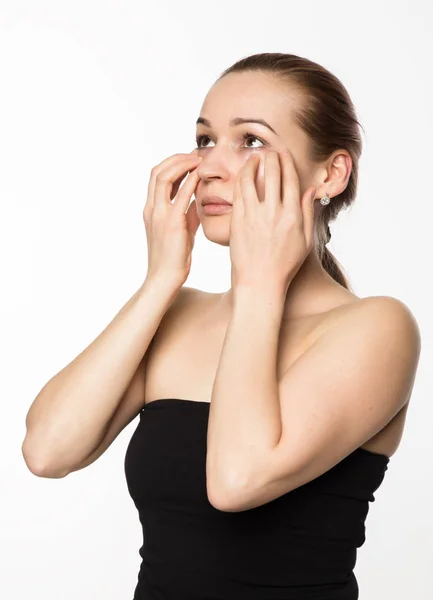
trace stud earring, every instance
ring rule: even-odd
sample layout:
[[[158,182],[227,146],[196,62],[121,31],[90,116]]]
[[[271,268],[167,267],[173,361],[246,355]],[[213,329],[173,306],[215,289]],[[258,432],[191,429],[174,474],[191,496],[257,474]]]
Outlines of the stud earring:
[[[325,193],[325,196],[321,198],[320,203],[323,205],[328,205],[330,203],[330,199],[327,195],[327,193]]]

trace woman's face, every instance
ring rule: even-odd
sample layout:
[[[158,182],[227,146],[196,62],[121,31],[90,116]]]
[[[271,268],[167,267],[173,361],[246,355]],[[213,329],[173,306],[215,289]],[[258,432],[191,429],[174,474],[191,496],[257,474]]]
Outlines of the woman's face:
[[[198,215],[207,238],[223,245],[229,245],[229,232],[231,209],[223,214],[213,215],[205,214],[202,199],[207,195],[218,195],[232,204],[235,182],[238,174],[252,152],[261,158],[257,169],[256,184],[259,199],[264,200],[264,155],[271,150],[280,152],[289,149],[293,156],[299,179],[302,194],[313,182],[313,176],[317,167],[309,161],[307,152],[308,146],[308,139],[304,132],[294,123],[291,110],[297,107],[300,100],[299,95],[281,82],[277,81],[267,74],[254,72],[230,73],[214,84],[207,95],[202,106],[196,130],[198,153],[204,158],[197,170],[200,178],[197,184],[195,194]],[[232,122],[236,119],[261,120],[267,123],[243,122]]]

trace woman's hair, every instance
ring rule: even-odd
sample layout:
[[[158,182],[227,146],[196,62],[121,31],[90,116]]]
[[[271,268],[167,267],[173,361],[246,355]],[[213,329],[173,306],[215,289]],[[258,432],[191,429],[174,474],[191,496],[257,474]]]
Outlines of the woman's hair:
[[[346,89],[338,78],[320,65],[307,59],[292,54],[274,53],[261,53],[242,58],[222,73],[218,80],[231,73],[246,71],[260,71],[273,74],[279,79],[294,87],[300,92],[305,102],[294,113],[295,122],[303,130],[310,140],[309,151],[309,159],[315,162],[326,160],[335,150],[344,149],[348,151],[352,159],[352,169],[348,183],[344,191],[331,199],[330,203],[324,206],[319,217],[318,230],[319,246],[317,250],[322,266],[333,279],[347,289],[351,288],[341,266],[327,247],[329,222],[333,221],[339,212],[352,204],[356,195],[358,175],[358,161],[362,151],[362,141],[360,131],[361,125],[358,120],[354,106]]]

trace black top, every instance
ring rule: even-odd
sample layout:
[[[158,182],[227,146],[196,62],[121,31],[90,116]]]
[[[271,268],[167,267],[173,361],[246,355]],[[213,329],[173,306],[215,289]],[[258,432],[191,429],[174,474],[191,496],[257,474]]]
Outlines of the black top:
[[[390,457],[359,448],[321,476],[261,506],[241,512],[225,512],[212,507],[207,498],[205,473],[207,428],[210,403],[174,398],[153,400],[142,409],[138,426],[132,436],[125,455],[125,474],[129,492],[137,509],[143,530],[143,544],[138,552],[142,559],[133,600],[358,600],[358,586],[353,570],[356,560],[357,550],[365,541],[365,520],[373,495],[383,480]]]

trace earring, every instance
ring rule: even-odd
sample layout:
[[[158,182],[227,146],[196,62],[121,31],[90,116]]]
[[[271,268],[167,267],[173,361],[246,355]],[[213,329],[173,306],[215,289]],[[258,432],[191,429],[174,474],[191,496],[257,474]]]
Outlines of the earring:
[[[330,199],[325,192],[325,196],[321,198],[320,203],[323,205],[328,205],[330,203]]]

